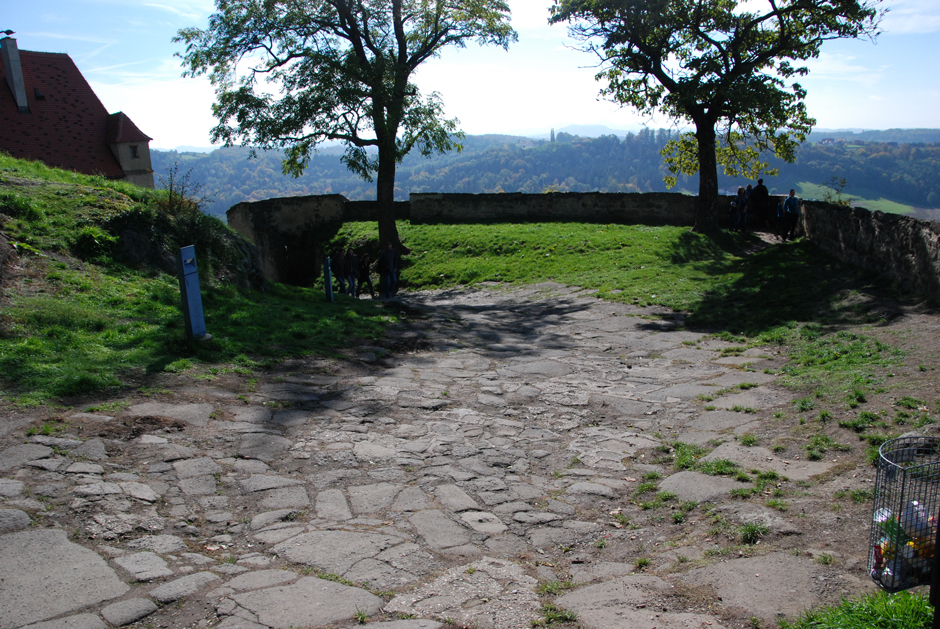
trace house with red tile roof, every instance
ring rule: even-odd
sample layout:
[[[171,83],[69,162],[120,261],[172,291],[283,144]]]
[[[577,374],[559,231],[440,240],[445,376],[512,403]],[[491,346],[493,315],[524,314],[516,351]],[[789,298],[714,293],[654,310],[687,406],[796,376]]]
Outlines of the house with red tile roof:
[[[122,179],[140,186],[155,187],[149,145],[150,139],[122,112],[109,114],[68,54],[19,50],[15,39],[7,36],[0,41],[0,149],[17,158],[39,160],[50,166],[113,179]]]

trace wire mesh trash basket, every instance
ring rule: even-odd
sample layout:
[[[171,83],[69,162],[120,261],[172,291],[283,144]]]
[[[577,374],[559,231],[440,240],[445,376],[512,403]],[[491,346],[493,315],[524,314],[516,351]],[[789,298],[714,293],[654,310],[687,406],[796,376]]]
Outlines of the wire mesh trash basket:
[[[875,490],[868,565],[872,579],[887,592],[895,592],[922,585],[930,585],[936,542],[938,509],[940,505],[940,438],[916,436],[899,438],[885,442],[879,449],[879,462]]]

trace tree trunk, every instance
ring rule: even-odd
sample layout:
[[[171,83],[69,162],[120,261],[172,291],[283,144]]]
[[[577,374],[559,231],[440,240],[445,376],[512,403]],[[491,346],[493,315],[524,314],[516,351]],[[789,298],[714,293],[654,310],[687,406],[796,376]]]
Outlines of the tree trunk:
[[[716,147],[716,138],[714,123],[695,121],[698,150],[699,172],[700,183],[693,231],[703,233],[717,230],[718,183]]]
[[[379,147],[379,162],[377,180],[377,199],[380,248],[384,248],[386,243],[391,242],[399,253],[409,253],[410,249],[403,245],[398,232],[395,218],[394,195],[396,170],[397,166],[394,149],[384,149]]]

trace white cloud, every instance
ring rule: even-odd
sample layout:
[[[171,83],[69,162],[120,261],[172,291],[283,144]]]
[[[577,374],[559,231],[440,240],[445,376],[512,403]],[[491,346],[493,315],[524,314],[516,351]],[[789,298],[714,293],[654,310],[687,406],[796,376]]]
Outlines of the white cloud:
[[[205,13],[199,10],[194,10],[189,6],[181,8],[170,4],[144,3],[144,6],[158,9],[172,13],[187,20],[196,20],[204,17]]]
[[[895,34],[931,33],[940,31],[940,0],[896,0],[888,3],[888,12],[882,24],[885,33]]]
[[[111,44],[116,43],[114,40],[104,39],[97,37],[93,37],[67,34],[51,32],[44,32],[30,31],[30,32],[19,34],[24,37],[32,37],[36,38],[43,37],[53,39],[78,41],[91,43],[106,44]]]
[[[821,52],[818,58],[807,61],[810,72],[809,77],[801,82],[808,83],[814,80],[839,81],[856,83],[868,88],[872,87],[881,82],[884,77],[884,73],[888,68],[887,66],[869,67],[856,63],[857,57],[851,55],[838,53],[836,54]]]
[[[92,87],[110,113],[124,111],[142,131],[153,138],[152,147],[170,148],[181,145],[210,146],[209,134],[216,121],[211,113],[211,105],[214,101],[214,93],[207,79],[179,79],[157,81],[129,79],[120,83],[109,83],[91,80]]]

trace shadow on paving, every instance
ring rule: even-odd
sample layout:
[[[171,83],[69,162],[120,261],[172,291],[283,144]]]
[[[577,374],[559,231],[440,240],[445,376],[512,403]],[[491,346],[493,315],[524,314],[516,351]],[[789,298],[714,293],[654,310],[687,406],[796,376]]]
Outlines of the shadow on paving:
[[[416,306],[419,312],[433,308],[435,318],[448,320],[459,327],[459,340],[463,343],[497,355],[509,352],[515,357],[536,356],[549,349],[561,350],[572,348],[575,344],[571,337],[544,332],[545,326],[563,322],[573,315],[590,310],[591,303],[569,296],[558,296],[551,300],[532,300],[513,298],[493,300],[492,296],[485,297],[486,302],[477,304],[449,303],[446,294],[437,293],[432,306],[420,296],[409,296],[409,301]]]

